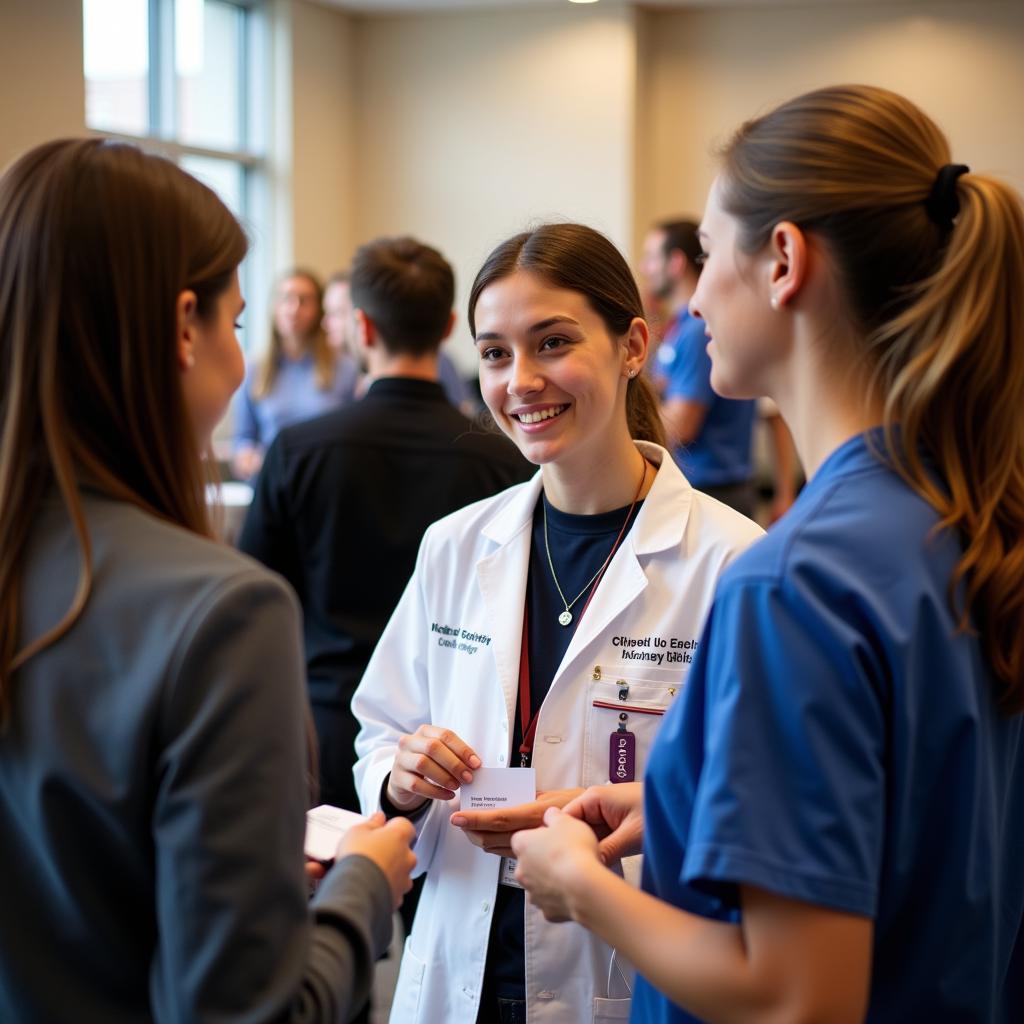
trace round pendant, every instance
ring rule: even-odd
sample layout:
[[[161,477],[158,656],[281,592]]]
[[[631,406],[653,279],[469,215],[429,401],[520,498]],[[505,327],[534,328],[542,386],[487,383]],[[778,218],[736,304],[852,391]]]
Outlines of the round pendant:
[[[563,626],[568,626],[572,620],[572,613],[567,609],[560,614],[558,618],[559,623]]]

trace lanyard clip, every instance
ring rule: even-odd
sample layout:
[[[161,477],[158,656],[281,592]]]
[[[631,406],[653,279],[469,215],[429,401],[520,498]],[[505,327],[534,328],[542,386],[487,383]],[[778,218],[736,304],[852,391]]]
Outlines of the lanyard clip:
[[[621,712],[618,717],[619,718],[618,731],[621,732],[626,732],[627,727],[628,715],[626,712]]]
[[[617,680],[618,692],[617,696],[620,701],[624,701],[628,699],[629,691],[629,684],[624,680]]]

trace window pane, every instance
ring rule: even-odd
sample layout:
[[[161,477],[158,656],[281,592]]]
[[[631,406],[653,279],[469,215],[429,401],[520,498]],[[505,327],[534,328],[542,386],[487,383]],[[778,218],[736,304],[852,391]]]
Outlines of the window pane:
[[[86,82],[86,123],[90,128],[141,135],[148,131],[148,5],[140,0],[84,0],[83,11],[84,45],[84,67]]]
[[[240,45],[243,11],[232,4],[209,0],[175,0],[175,54],[178,120],[178,137],[182,143],[222,149],[242,149],[239,79],[240,75]]]
[[[243,229],[247,229],[247,221],[243,213],[245,205],[245,171],[242,165],[232,161],[193,155],[187,155],[180,158],[178,165],[214,190],[221,199],[242,223]],[[250,300],[252,283],[252,257],[248,256],[243,262],[239,274],[243,296]],[[237,332],[243,349],[247,349],[251,332],[244,327]],[[243,324],[247,324],[250,318],[247,313],[243,318]]]
[[[243,214],[243,167],[236,162],[187,154],[180,159],[180,166],[214,190],[222,200],[236,216],[241,218]]]

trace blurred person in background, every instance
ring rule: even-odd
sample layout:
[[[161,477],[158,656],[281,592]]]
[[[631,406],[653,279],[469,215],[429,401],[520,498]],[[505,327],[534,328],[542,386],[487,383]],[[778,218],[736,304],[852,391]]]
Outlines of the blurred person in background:
[[[324,315],[322,323],[330,344],[336,351],[350,353],[362,375],[356,387],[356,396],[361,397],[370,385],[371,381],[364,363],[364,357],[354,339],[354,324],[349,271],[338,271],[329,278],[324,295]],[[454,362],[441,347],[437,354],[437,377],[449,402],[468,418],[474,416],[479,411],[479,404],[473,398],[472,389],[460,373]]]
[[[356,391],[358,372],[354,361],[342,355],[342,350],[332,346],[321,324],[324,317],[322,288],[316,276],[307,270],[295,269],[283,274],[274,289],[270,342],[264,354],[249,367],[244,384],[234,403],[234,441],[231,467],[235,476],[244,480],[254,477],[261,465],[266,449],[283,426],[319,415],[352,400]]]

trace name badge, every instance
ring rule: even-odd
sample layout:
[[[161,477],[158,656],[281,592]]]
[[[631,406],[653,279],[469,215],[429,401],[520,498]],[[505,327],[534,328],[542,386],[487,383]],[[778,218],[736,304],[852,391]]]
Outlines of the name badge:
[[[619,714],[619,725],[616,731],[612,732],[609,739],[609,780],[613,783],[625,783],[635,781],[636,773],[636,735],[626,729],[628,716],[625,712]]]
[[[517,860],[513,858],[503,857],[501,866],[500,883],[501,885],[519,889],[523,888],[521,884],[516,880],[514,874],[517,864]]]

